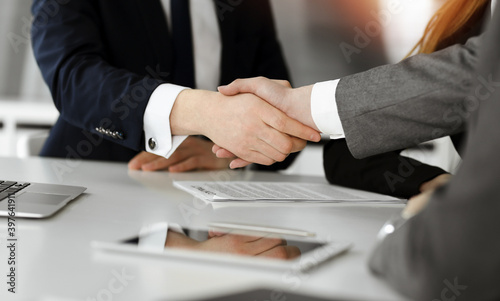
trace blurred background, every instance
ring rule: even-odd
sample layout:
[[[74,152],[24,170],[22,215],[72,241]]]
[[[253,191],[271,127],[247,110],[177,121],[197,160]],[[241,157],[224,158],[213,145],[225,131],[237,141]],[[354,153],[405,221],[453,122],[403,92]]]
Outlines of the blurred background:
[[[399,0],[271,0],[279,36],[291,74],[294,87],[332,79],[359,72],[384,64],[397,62],[404,58],[420,37],[431,15],[442,4],[442,0],[421,0],[417,1]],[[32,53],[30,42],[31,0],[1,0],[0,5],[0,156],[28,156],[34,154],[30,144],[30,139],[48,131],[57,118],[58,113],[53,104],[48,90],[43,82]],[[427,152],[410,152],[411,156],[453,172],[458,164],[459,159],[447,138],[433,142],[433,148]],[[285,172],[294,174],[323,175],[321,145],[309,145],[296,163]],[[397,12],[390,7],[399,6]]]

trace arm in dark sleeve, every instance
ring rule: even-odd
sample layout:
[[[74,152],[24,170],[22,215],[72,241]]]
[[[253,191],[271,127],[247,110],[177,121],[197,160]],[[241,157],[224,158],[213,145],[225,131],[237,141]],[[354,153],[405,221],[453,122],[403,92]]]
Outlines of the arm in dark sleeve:
[[[356,159],[350,152],[345,139],[339,139],[337,140],[332,140],[325,145],[323,155],[324,170],[328,181],[332,184],[340,185],[352,188],[370,191],[403,198],[409,198],[420,193],[420,185],[446,172],[440,168],[424,164],[416,160],[407,157],[401,156],[399,151],[395,151],[369,157],[362,159]]]
[[[97,7],[99,1],[85,0],[64,1],[57,5],[57,13],[46,13],[53,10],[54,1],[35,0],[32,9],[34,19],[32,29],[32,41],[35,57],[62,118],[72,125],[85,130],[96,133],[96,127],[113,128],[124,134],[123,140],[110,140],[128,148],[139,150],[144,148],[142,138],[143,116],[149,98],[161,81],[143,76],[111,66],[100,30],[101,21]]]

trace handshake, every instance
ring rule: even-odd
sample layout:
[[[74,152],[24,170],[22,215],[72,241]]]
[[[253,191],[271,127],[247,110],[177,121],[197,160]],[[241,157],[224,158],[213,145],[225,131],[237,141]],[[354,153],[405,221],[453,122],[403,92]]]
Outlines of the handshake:
[[[260,77],[249,79],[239,79],[226,86],[219,87],[219,93],[202,90],[185,90],[180,93],[175,103],[170,116],[170,124],[173,135],[203,135],[211,139],[214,143],[212,150],[217,157],[231,160],[230,167],[235,168],[243,167],[251,163],[267,165],[282,161],[291,153],[300,151],[305,147],[307,141],[319,141],[321,137],[311,115],[310,101],[312,86],[293,89],[287,81],[270,80]]]

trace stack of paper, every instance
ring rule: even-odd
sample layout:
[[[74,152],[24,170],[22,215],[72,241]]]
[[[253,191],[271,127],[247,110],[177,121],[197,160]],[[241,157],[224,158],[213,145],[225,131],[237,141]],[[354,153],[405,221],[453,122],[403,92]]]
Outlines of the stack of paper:
[[[368,202],[381,203],[404,203],[404,200],[384,195],[358,190],[341,187],[333,185],[321,184],[279,182],[214,182],[190,181],[174,181],[174,186],[191,194],[203,200],[214,202],[241,201],[270,201],[279,202],[288,201],[323,202],[335,202],[364,203]]]

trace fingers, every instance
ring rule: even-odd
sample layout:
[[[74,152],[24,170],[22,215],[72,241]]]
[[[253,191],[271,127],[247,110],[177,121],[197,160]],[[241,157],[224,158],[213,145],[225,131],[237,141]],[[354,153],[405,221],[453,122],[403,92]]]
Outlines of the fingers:
[[[146,156],[147,158],[149,154],[148,153],[143,151],[138,154],[133,158],[129,161],[128,166],[129,169],[133,170],[137,170],[141,169],[142,164],[146,161]]]
[[[269,250],[257,255],[257,256],[269,258],[281,259],[286,260],[296,258],[300,256],[301,252],[299,248],[295,246],[278,246]]]
[[[186,160],[180,162],[170,166],[168,169],[169,172],[177,173],[178,172],[184,172],[194,170],[201,168],[199,161],[199,157],[191,157]]]
[[[270,153],[267,153],[261,149],[257,151],[253,150],[243,153],[245,154],[240,157],[242,158],[246,161],[258,164],[269,166],[278,161],[283,161],[282,157],[283,155],[275,150],[275,149],[269,146],[265,147],[265,146],[262,147],[268,149]],[[265,144],[261,140],[261,145]]]
[[[307,138],[314,141],[319,141],[321,137],[318,132],[292,119],[277,109],[259,100],[255,105],[251,107],[256,116],[261,119],[263,123],[256,126],[255,122],[248,126],[250,134],[240,134],[240,136],[249,137],[245,141],[241,142],[233,147],[231,152],[224,148],[214,145],[212,150],[218,158],[237,158],[230,163],[230,168],[242,168],[252,163],[256,163],[264,165],[270,165],[274,163],[283,161],[290,153],[300,151],[307,145],[303,138]],[[290,136],[282,131],[295,135],[302,136],[302,139]],[[250,139],[252,136],[257,140]],[[238,159],[235,154],[238,154]]]
[[[208,238],[218,237],[223,236],[229,233],[221,231],[220,231],[210,228],[212,229],[209,229],[208,234]]]
[[[251,164],[253,164],[252,163],[239,158],[232,161],[231,162],[229,166],[232,169],[242,168],[247,166]]]
[[[166,163],[162,161],[167,159],[164,158],[154,154],[143,151],[138,154],[132,159],[130,161],[128,164],[128,168],[132,170],[141,170],[141,169],[145,170],[144,167],[146,167],[148,171],[149,170],[155,170],[163,168],[166,168],[165,164]]]
[[[274,82],[280,85],[288,88],[292,88],[291,83],[289,81],[285,80],[271,80]]]
[[[144,171],[153,171],[164,170],[168,169],[171,164],[172,161],[163,157],[160,157],[150,162],[142,165],[141,169]]]
[[[275,84],[287,88],[292,88],[290,82],[286,80],[271,80],[264,77],[255,77],[257,78],[241,79],[237,79],[228,85],[218,87],[219,92],[223,94],[228,96],[232,96],[241,93],[251,93],[256,94],[260,87],[267,84],[269,88],[274,87]]]
[[[150,171],[167,170],[173,165],[188,159],[191,155],[190,150],[185,148],[179,148],[167,159],[163,157],[154,155],[155,159],[143,164],[140,168],[144,171]]]
[[[282,112],[278,110],[264,110],[262,117],[263,121],[278,131],[301,139],[315,142],[319,142],[321,139],[321,135],[315,130],[303,124],[298,121],[291,118]]]
[[[227,250],[231,250],[238,254],[253,255],[257,255],[272,249],[278,246],[286,245],[286,241],[279,238],[246,235],[234,234],[227,234],[227,235],[218,237],[224,245]]]
[[[231,152],[215,144],[214,144],[212,148],[212,152],[219,158],[235,158],[236,156]]]
[[[248,248],[256,255],[261,254],[263,253],[279,246],[284,246],[286,245],[286,241],[280,238],[264,237],[261,238],[247,244]]]
[[[451,180],[452,176],[453,175],[447,174],[442,174],[429,181],[425,182],[421,185],[420,190],[421,192],[430,191],[434,190],[446,184]]]
[[[224,95],[231,96],[242,93],[250,93],[257,94],[258,89],[262,85],[266,83],[272,83],[271,81],[263,77],[255,77],[257,78],[239,79],[234,80],[231,84],[224,86],[218,87],[218,91]]]
[[[184,172],[199,169],[215,170],[228,168],[230,161],[229,159],[219,159],[210,151],[214,143],[195,137],[188,137],[170,157],[169,159],[146,152],[142,152],[135,156],[129,163],[129,168],[135,170],[151,171],[164,170],[168,170],[171,172]],[[235,158],[233,154],[230,158]]]
[[[283,81],[273,81],[263,77],[255,77],[257,78],[242,79],[238,79],[226,86],[222,86],[218,88],[219,92],[227,96],[231,96],[242,93],[251,93],[261,98],[276,107],[281,109],[282,102],[286,95],[287,90],[291,87],[289,83],[287,84]]]
[[[231,167],[247,166],[249,162],[267,165],[283,161],[293,151],[297,151],[305,147],[305,143],[292,138],[292,136],[305,140],[319,141],[321,137],[318,132],[287,116],[287,115],[255,95],[246,93],[230,97],[221,96],[215,104],[221,108],[216,112],[223,112],[221,118],[216,118],[208,124],[217,126],[209,126],[206,134],[217,144],[224,148],[215,147],[211,149],[220,158],[230,158],[239,157],[247,162],[237,161],[232,163]],[[233,126],[234,131],[227,131]],[[276,83],[271,84],[278,86],[283,87]]]
[[[290,136],[295,136],[302,139],[307,140],[319,141],[321,137],[318,132],[289,117],[282,112],[265,103],[263,110],[260,111],[259,115],[263,122],[269,126],[269,128],[261,127],[256,129],[256,134],[258,138],[262,140],[265,144],[259,144],[255,146],[254,150],[267,156],[277,162],[283,161],[294,149],[305,145],[293,140]],[[249,162],[246,158],[242,158]]]
[[[298,152],[302,150],[307,146],[307,142],[306,141],[295,137],[291,137],[292,141],[292,148],[291,153],[293,153]]]
[[[233,160],[230,163],[229,167],[232,169],[242,168],[252,164],[252,163],[236,157],[234,154],[219,146],[214,144],[213,148],[212,146],[212,151],[215,153],[218,158],[237,158]],[[294,149],[297,148],[294,142]]]
[[[228,151],[225,149],[220,149],[215,153],[218,158],[235,158],[236,156],[232,153]]]
[[[217,152],[217,151],[222,149],[224,148],[222,148],[216,144],[215,143],[212,147],[212,151],[215,155]]]
[[[422,211],[427,205],[433,193],[434,192],[429,190],[411,198],[408,202],[405,208],[402,213],[402,216],[407,219],[412,217]]]

